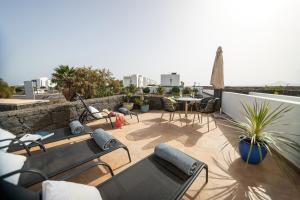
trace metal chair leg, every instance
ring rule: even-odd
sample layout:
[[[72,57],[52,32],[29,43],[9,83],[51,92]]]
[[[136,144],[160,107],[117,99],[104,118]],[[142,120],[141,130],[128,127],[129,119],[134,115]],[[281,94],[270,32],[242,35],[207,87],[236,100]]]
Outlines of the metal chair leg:
[[[208,133],[210,131],[209,122],[209,115],[207,115],[207,119],[208,129]]]
[[[161,119],[160,120],[160,124],[162,121],[162,117],[163,119],[164,112],[162,112]]]
[[[114,126],[112,122],[111,117],[109,117],[109,120],[112,128],[114,128]]]
[[[193,119],[193,124],[194,126],[195,116],[196,118],[196,113],[195,112]]]
[[[182,127],[182,121],[180,112],[178,112],[179,117],[180,119],[181,125]]]
[[[206,171],[206,184],[208,181],[208,166],[206,165],[205,164],[204,168]]]
[[[131,161],[131,157],[129,151],[129,150],[126,146],[122,148],[127,151],[128,156],[130,163]]]

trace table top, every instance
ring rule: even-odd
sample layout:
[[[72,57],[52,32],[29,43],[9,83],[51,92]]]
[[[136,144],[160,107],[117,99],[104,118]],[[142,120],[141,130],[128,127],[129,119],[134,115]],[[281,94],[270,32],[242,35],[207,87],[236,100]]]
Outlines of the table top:
[[[178,101],[189,101],[187,102],[196,101],[200,101],[203,99],[199,98],[187,97],[180,97],[175,99]]]

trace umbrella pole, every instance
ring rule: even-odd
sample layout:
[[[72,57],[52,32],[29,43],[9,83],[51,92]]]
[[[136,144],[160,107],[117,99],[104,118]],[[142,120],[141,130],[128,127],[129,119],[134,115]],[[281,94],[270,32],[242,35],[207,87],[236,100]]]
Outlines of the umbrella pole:
[[[214,97],[219,98],[220,104],[220,106],[219,113],[222,114],[222,89],[214,89]]]

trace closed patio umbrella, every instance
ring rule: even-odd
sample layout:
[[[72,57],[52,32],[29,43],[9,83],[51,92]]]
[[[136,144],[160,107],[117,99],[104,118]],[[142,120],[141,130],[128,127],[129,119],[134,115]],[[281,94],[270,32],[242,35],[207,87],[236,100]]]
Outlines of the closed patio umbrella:
[[[222,47],[218,47],[216,54],[216,55],[215,59],[211,76],[211,80],[210,83],[213,87],[215,89],[223,89],[224,87],[224,79],[223,66],[223,62]]]
[[[222,95],[222,89],[224,89],[224,81],[223,62],[223,54],[222,47],[218,47],[213,67],[210,84],[213,86],[214,90],[214,96],[219,98],[220,100],[220,105],[221,107]],[[220,111],[221,113],[221,108]]]

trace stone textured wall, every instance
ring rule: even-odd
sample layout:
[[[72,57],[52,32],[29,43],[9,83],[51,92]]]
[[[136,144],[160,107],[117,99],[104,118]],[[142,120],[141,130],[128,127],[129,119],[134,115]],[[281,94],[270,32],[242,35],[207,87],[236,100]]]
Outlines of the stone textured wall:
[[[0,112],[0,127],[10,131],[16,134],[20,134],[29,131],[21,123],[20,121],[24,121],[27,125],[33,129],[34,131],[43,129],[44,130],[49,130],[68,126],[69,122],[74,119],[78,119],[79,116],[84,109],[83,104],[79,101],[74,102],[70,102],[54,104],[50,105],[46,105],[30,108],[19,110]],[[123,95],[117,95],[115,96],[105,97],[101,98],[97,98],[85,100],[86,104],[93,106],[100,110],[106,108],[111,110],[115,110],[122,104],[123,100]]]

